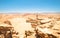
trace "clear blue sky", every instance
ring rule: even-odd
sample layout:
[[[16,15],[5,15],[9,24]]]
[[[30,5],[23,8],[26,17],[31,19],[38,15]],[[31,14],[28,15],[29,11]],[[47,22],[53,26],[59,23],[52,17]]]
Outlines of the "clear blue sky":
[[[60,12],[60,0],[0,0],[0,12],[24,12],[28,11],[26,12],[31,11],[31,12],[34,11],[32,12],[36,11],[34,12],[39,11],[51,11]]]

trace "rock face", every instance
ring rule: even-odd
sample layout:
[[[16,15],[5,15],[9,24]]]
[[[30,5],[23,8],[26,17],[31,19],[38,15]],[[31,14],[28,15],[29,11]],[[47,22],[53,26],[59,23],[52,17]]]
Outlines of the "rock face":
[[[38,14],[38,17],[36,17],[37,14],[3,14],[0,16],[0,24],[2,24],[4,26],[3,24],[11,25],[12,27],[14,27],[14,30],[19,33],[16,34],[16,36],[19,36],[19,38],[60,38],[60,14]],[[0,26],[2,26],[0,25]],[[38,19],[37,19],[38,18]],[[27,20],[28,20],[28,21]],[[33,27],[34,27],[34,28]],[[18,34],[18,35],[17,35]],[[13,35],[14,36],[14,35]],[[18,38],[18,37],[17,38]]]

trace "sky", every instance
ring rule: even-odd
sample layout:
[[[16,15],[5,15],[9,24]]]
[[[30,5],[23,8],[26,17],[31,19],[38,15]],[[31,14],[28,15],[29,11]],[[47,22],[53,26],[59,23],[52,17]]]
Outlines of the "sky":
[[[8,13],[9,12],[10,13],[15,12],[13,13],[18,12],[60,12],[60,0],[0,0],[0,13],[4,13],[2,12]]]

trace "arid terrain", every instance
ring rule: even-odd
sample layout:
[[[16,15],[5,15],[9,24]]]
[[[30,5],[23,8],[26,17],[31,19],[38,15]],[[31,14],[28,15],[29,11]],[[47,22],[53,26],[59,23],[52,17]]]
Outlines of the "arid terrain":
[[[2,28],[2,31],[1,28],[0,29],[1,31],[0,31],[1,33],[0,33],[0,38],[11,38],[11,36],[9,36],[9,34],[8,34],[9,32],[7,32],[7,31],[10,31],[10,30],[7,30],[6,29],[4,30],[5,27],[14,27],[12,28],[12,34],[11,34],[12,35],[12,38],[60,38],[60,14],[29,14],[28,12],[27,14],[0,14],[0,27],[2,26],[2,27],[4,27],[4,28]],[[6,33],[5,32],[2,32],[6,30]],[[8,35],[9,37],[6,36]],[[4,35],[4,33],[6,34]],[[9,29],[11,29],[9,28]],[[8,29],[8,28],[7,28]],[[7,33],[7,34],[6,33]],[[3,35],[2,34],[3,34]],[[4,35],[4,36],[3,35]]]

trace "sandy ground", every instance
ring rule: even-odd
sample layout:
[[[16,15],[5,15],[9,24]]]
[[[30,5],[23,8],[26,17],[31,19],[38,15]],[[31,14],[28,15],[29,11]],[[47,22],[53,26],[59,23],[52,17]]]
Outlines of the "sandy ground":
[[[36,16],[37,14],[29,14],[27,13],[27,14],[0,14],[0,23],[4,23],[4,21],[6,21],[9,20],[13,26],[16,31],[20,32],[21,31],[23,34],[24,35],[24,32],[25,30],[31,30],[31,23],[26,23],[26,20],[28,20],[28,19],[36,19]],[[57,32],[60,32],[60,14],[38,14],[38,17],[39,19],[44,19],[42,20],[42,23],[48,22],[51,19],[51,22],[45,24],[43,24],[43,26],[40,27],[42,27],[45,26],[47,29],[51,23],[51,22],[53,23],[53,27],[52,28],[49,28],[49,30],[46,29],[44,29],[45,31],[51,31],[53,35],[57,36],[58,38],[60,38],[60,34],[57,33]],[[54,30],[54,29],[57,29],[57,30]],[[29,29],[26,28],[29,28]],[[30,25],[28,26],[28,25]],[[24,30],[24,29],[26,29]],[[23,37],[21,36],[23,38]],[[17,26],[16,25],[17,25]],[[23,30],[22,30],[23,29]],[[43,31],[44,32],[44,31]],[[20,34],[21,34],[21,33]],[[32,36],[31,37],[32,37]]]

